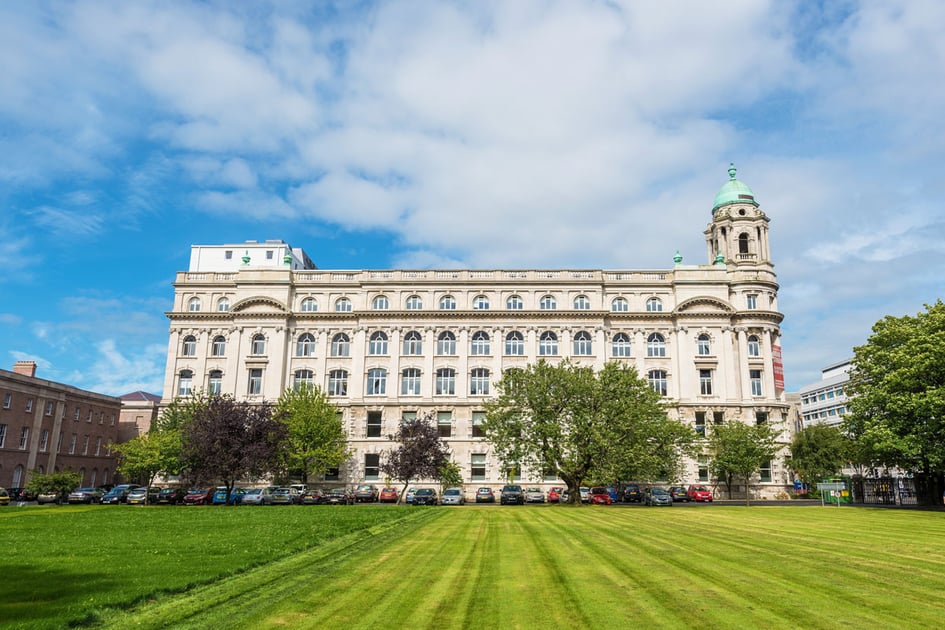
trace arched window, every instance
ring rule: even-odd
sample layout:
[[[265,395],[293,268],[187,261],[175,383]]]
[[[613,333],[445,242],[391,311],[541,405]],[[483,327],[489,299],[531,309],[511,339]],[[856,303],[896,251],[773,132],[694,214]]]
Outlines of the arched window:
[[[403,355],[418,355],[422,354],[422,335],[417,331],[409,331],[404,335],[403,342]]]
[[[666,355],[665,341],[663,336],[658,333],[652,333],[647,340],[647,357],[665,357]]]
[[[760,343],[759,339],[756,335],[752,335],[748,337],[748,357],[761,357]]]
[[[346,357],[350,355],[350,339],[345,333],[338,333],[333,336],[331,346],[331,356],[336,357]]]
[[[196,356],[196,339],[193,335],[189,335],[184,338],[182,346],[182,356]]]
[[[551,295],[546,295],[541,298],[540,303],[540,310],[556,310],[556,299]]]
[[[389,310],[389,299],[383,295],[379,295],[374,298],[372,302],[372,310]]]
[[[703,356],[711,354],[710,341],[710,337],[706,334],[700,334],[697,339],[697,354]]]
[[[337,300],[335,304],[335,312],[352,312],[353,308],[353,305],[350,299],[346,297],[342,297]]]
[[[208,389],[210,394],[218,394],[222,393],[222,371],[218,370],[211,370],[208,376]]]
[[[738,237],[738,245],[740,254],[749,254],[749,233],[741,233]]]
[[[455,395],[455,371],[451,368],[441,368],[436,371],[435,394],[438,395]]]
[[[304,333],[298,338],[296,355],[302,357],[309,357],[314,355],[315,345],[315,337],[310,333]]]
[[[20,463],[14,468],[13,475],[13,480],[12,487],[21,487],[23,484],[24,471],[25,472],[24,468]]]
[[[193,372],[190,370],[183,370],[179,372],[178,392],[178,396],[189,396],[192,394],[193,386]]]
[[[388,355],[388,337],[384,332],[378,331],[371,335],[369,343],[369,355]]]
[[[647,375],[648,381],[652,389],[663,396],[667,396],[667,375],[665,371],[661,370],[650,370]]]
[[[383,368],[373,368],[368,370],[367,377],[367,382],[366,395],[386,395],[386,385],[387,371]]]
[[[217,336],[213,338],[211,350],[211,355],[215,357],[221,357],[225,356],[226,342],[225,338],[222,336]]]
[[[302,300],[301,305],[301,312],[317,312],[318,309],[317,302],[314,298],[309,297]]]
[[[295,390],[299,390],[305,387],[312,387],[314,384],[314,375],[313,371],[306,369],[302,369],[295,372],[293,386]]]
[[[412,295],[407,298],[405,306],[407,310],[422,310],[422,299],[417,295]]]
[[[471,342],[471,355],[477,356],[488,355],[490,354],[490,338],[487,332],[481,331],[477,331],[472,335]]]
[[[217,304],[217,310],[220,312],[228,312],[230,308],[230,303],[228,298],[224,297],[220,298]]]
[[[573,338],[573,354],[577,356],[590,356],[592,353],[592,342],[591,335],[585,331],[578,331]]]
[[[347,395],[347,384],[348,372],[342,369],[331,370],[329,374],[328,389],[328,394],[331,396],[343,396]]]
[[[554,356],[558,354],[558,340],[556,334],[550,331],[543,332],[539,339],[539,356]]]
[[[617,297],[612,301],[612,305],[611,310],[614,312],[629,312],[629,303],[625,298],[621,297]]]
[[[490,373],[489,369],[483,368],[476,368],[471,371],[470,378],[470,395],[489,395],[489,385]]]
[[[404,395],[420,395],[421,391],[421,371],[417,368],[407,368],[402,371],[401,394]]]
[[[437,341],[437,355],[447,355],[451,356],[456,354],[456,340],[455,336],[452,332],[446,331],[439,334]]]
[[[263,334],[257,334],[252,337],[251,352],[252,355],[265,355],[265,344],[266,346],[265,337]]]
[[[440,310],[456,310],[457,306],[455,298],[451,295],[447,295],[442,297],[439,302],[439,306]]]
[[[573,305],[574,310],[589,310],[591,307],[589,298],[585,295],[580,295],[575,298]]]
[[[660,299],[655,297],[647,299],[646,306],[646,312],[661,312],[663,309],[663,305]]]
[[[513,331],[506,334],[506,339],[505,354],[511,356],[524,356],[524,338],[521,332]]]
[[[613,336],[612,343],[612,353],[614,357],[631,357],[631,345],[629,337],[624,333],[618,333]]]
[[[201,302],[199,298],[194,297],[189,300],[188,305],[188,311],[193,312],[199,312],[201,309]]]
[[[523,310],[524,306],[523,301],[521,297],[517,295],[513,295],[507,298],[506,306],[507,310]]]
[[[473,310],[488,310],[490,307],[490,303],[488,297],[480,294],[475,297],[473,301]]]

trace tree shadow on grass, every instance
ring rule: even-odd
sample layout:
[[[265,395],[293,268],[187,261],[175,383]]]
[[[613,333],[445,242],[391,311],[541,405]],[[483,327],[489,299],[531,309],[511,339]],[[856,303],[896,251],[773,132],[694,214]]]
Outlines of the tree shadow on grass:
[[[0,625],[16,627],[63,627],[75,624],[75,620],[87,619],[92,609],[100,608],[107,604],[96,596],[112,592],[117,586],[117,580],[104,573],[78,569],[74,570],[39,568],[21,564],[1,566],[3,578],[0,582]]]

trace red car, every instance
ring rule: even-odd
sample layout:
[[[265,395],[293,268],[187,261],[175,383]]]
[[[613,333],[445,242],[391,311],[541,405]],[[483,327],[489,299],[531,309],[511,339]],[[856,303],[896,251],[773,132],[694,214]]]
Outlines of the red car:
[[[182,501],[183,505],[211,505],[216,489],[214,488],[199,488],[188,490]]]
[[[705,485],[694,485],[696,484],[688,486],[687,495],[690,500],[700,502],[713,502],[713,497],[711,492]]]
[[[384,503],[396,503],[399,497],[398,492],[395,488],[389,487],[385,487],[381,489],[379,496],[379,502]]]
[[[553,487],[549,490],[547,499],[549,503],[559,503],[564,489],[559,487]]]
[[[613,502],[609,492],[606,487],[591,487],[589,491],[589,503],[601,505],[611,505]]]

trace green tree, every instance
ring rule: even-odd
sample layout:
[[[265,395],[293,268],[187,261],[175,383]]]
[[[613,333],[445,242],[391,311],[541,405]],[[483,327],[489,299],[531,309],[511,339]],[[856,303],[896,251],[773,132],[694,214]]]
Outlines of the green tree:
[[[857,429],[861,450],[869,453],[870,458],[884,465],[923,475],[930,479],[929,489],[932,496],[923,498],[930,502],[941,504],[945,466],[945,303],[939,300],[915,316],[886,317],[876,323],[866,344],[855,348],[850,381],[847,386],[849,411],[847,422]]]
[[[449,452],[439,435],[435,414],[431,412],[401,422],[396,433],[389,435],[387,439],[400,444],[396,448],[389,450],[380,469],[388,476],[403,483],[398,502],[402,501],[411,481],[422,479],[437,479],[442,469],[449,460]]]
[[[299,472],[302,483],[307,483],[310,475],[317,475],[341,464],[350,456],[345,429],[336,407],[330,403],[327,394],[318,387],[304,386],[298,389],[286,389],[277,403],[275,417],[286,425],[286,447],[284,454],[287,470]]]
[[[725,480],[730,497],[733,479],[742,479],[745,483],[745,497],[746,505],[750,505],[750,486],[753,475],[774,458],[781,446],[778,440],[780,433],[767,423],[755,424],[748,424],[737,421],[733,421],[718,425],[713,425],[708,440],[708,448],[710,455],[710,472],[719,479]]]
[[[450,459],[442,463],[437,473],[437,478],[440,482],[441,486],[441,490],[448,488],[460,486],[463,484],[462,470],[458,464]]]
[[[170,474],[176,473],[180,465],[181,435],[179,430],[171,428],[162,431],[156,428],[151,431],[123,443],[111,444],[110,448],[118,455],[118,471],[127,479],[145,483],[149,491],[156,476],[161,473]]]
[[[609,362],[598,374],[591,367],[579,366],[567,361],[554,365],[542,360],[523,369],[508,370],[496,386],[498,396],[487,404],[483,430],[499,459],[507,466],[522,465],[539,474],[554,474],[568,485],[570,503],[580,504],[580,487],[586,479],[621,479],[648,478],[676,468],[683,452],[691,446],[695,438],[694,432],[678,422],[669,419],[658,395],[633,367]]]
[[[851,442],[839,427],[822,424],[814,424],[795,433],[790,448],[790,455],[785,457],[785,463],[796,475],[802,481],[815,487],[818,480],[838,474],[848,460]]]
[[[78,472],[68,469],[60,472],[46,473],[33,472],[30,480],[26,485],[27,489],[36,495],[43,494],[56,494],[57,498],[56,503],[61,503],[67,496],[71,492],[82,482],[82,477]]]

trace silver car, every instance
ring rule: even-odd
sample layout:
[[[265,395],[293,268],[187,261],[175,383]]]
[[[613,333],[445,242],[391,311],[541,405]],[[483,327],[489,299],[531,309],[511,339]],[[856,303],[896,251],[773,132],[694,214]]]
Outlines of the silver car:
[[[449,488],[443,491],[440,501],[442,505],[462,505],[465,503],[465,499],[463,491],[461,488]]]
[[[545,495],[542,489],[537,487],[530,487],[525,490],[525,503],[545,503]]]

